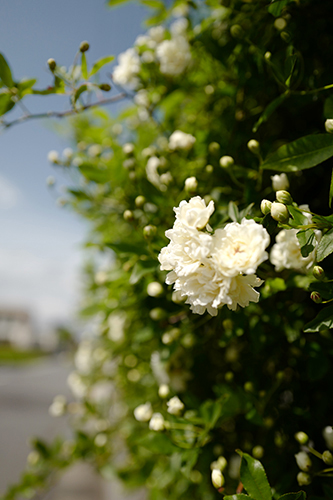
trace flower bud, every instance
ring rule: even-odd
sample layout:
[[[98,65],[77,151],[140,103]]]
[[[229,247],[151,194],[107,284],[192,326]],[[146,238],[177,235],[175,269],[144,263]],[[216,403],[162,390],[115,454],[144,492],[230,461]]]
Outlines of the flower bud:
[[[58,163],[59,161],[59,155],[57,151],[53,150],[52,150],[48,153],[47,157],[50,163]]]
[[[102,91],[109,92],[111,90],[111,86],[107,83],[101,83],[99,86],[99,87]]]
[[[306,433],[300,431],[296,433],[294,437],[300,444],[304,445],[308,442],[309,438]]]
[[[213,486],[217,489],[221,488],[225,482],[224,477],[222,473],[219,469],[213,469],[211,474],[211,478]]]
[[[326,445],[329,449],[333,449],[333,430],[332,426],[326,426],[323,430],[323,432],[322,433],[325,440]]]
[[[184,408],[184,403],[176,396],[172,397],[167,403],[167,409],[168,413],[175,415],[179,415],[182,411]]]
[[[244,33],[242,28],[240,25],[234,24],[236,25],[231,26],[230,31],[230,33],[232,37],[237,39],[238,38],[242,38]]]
[[[299,485],[299,486],[303,486],[308,485],[311,483],[311,476],[308,474],[304,472],[299,472],[297,475],[297,481]]]
[[[322,303],[322,299],[323,300],[320,294],[318,293],[320,292],[313,291],[310,296],[311,300],[315,303],[318,304]]]
[[[210,153],[217,153],[215,152],[219,151],[220,147],[219,143],[215,142],[213,142],[209,144],[208,148]]]
[[[133,212],[130,210],[125,210],[123,214],[123,219],[124,217],[125,221],[132,221],[134,218]]]
[[[143,228],[143,234],[146,239],[150,238],[155,235],[157,230],[156,226],[152,225],[148,225]]]
[[[145,204],[146,200],[144,196],[140,195],[136,197],[135,202],[136,207],[140,208]]]
[[[258,445],[252,449],[252,453],[253,457],[257,459],[261,459],[263,457],[264,453],[264,448],[262,446]]]
[[[196,191],[198,186],[198,182],[196,178],[193,176],[188,178],[185,181],[185,190],[189,191],[190,192]]]
[[[278,190],[276,193],[276,197],[277,201],[284,204],[289,205],[293,203],[293,200],[289,192],[285,190]]]
[[[328,133],[333,133],[333,119],[327,119],[325,122],[325,128]]]
[[[316,279],[320,281],[324,279],[325,277],[325,273],[322,267],[320,266],[315,266],[313,269],[313,275]]]
[[[332,466],[333,464],[333,457],[332,453],[328,450],[325,450],[322,455],[322,459],[326,465]]]
[[[254,392],[254,386],[252,382],[251,381],[247,381],[244,385],[244,389],[245,391],[251,393],[249,392]]]
[[[273,219],[281,223],[284,223],[288,221],[289,217],[289,212],[287,208],[284,204],[277,202],[273,202],[271,208],[271,215]]]
[[[263,199],[261,202],[260,208],[262,213],[265,215],[269,214],[271,211],[272,202],[266,199]]]
[[[145,404],[142,404],[135,408],[134,412],[134,416],[137,421],[141,421],[144,422],[150,420],[153,414],[152,407],[150,402],[146,402]]]
[[[82,41],[84,42],[81,42],[79,49],[81,53],[88,51],[90,46],[88,42],[86,41]]]
[[[163,294],[163,287],[160,283],[155,281],[148,284],[147,289],[147,294],[152,297],[157,297]]]
[[[294,455],[298,466],[301,470],[306,472],[307,471],[311,468],[312,464],[311,460],[309,456],[306,452],[302,451]]]
[[[166,384],[161,384],[158,390],[158,394],[161,398],[165,398],[168,397],[169,393],[170,393],[170,389],[168,385]]]
[[[47,61],[47,63],[49,67],[49,69],[53,72],[55,70],[56,66],[56,62],[53,58],[49,58]]]
[[[153,413],[149,423],[149,429],[156,431],[163,431],[165,427],[165,422],[163,417],[161,413]]]
[[[152,320],[157,321],[164,319],[166,315],[166,312],[161,308],[155,308],[151,310],[149,315]]]
[[[225,155],[226,156],[222,156],[219,161],[221,167],[224,168],[228,168],[234,165],[234,160],[231,156]]]
[[[258,141],[253,139],[247,143],[248,150],[249,149],[253,154],[257,155],[260,154],[260,145]]]
[[[289,181],[287,175],[284,173],[280,174],[277,174],[273,176],[271,176],[272,184],[273,191],[286,190],[289,188]]]

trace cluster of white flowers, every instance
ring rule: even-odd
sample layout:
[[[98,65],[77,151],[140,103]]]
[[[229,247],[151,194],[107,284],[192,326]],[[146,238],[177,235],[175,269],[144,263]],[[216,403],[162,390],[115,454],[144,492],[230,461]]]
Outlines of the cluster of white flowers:
[[[253,220],[242,219],[241,223],[234,222],[226,225],[224,229],[219,229],[213,234],[201,230],[208,225],[209,219],[214,210],[214,204],[211,200],[207,207],[204,200],[197,195],[188,202],[182,201],[178,208],[174,208],[176,220],[172,229],[165,232],[170,241],[169,245],[161,250],[159,257],[161,269],[171,271],[166,278],[166,284],[174,284],[174,289],[180,293],[181,297],[186,297],[186,303],[190,304],[193,312],[199,314],[204,314],[206,310],[213,316],[217,315],[218,309],[226,304],[230,310],[235,310],[237,306],[246,307],[251,302],[258,302],[260,293],[253,289],[263,283],[255,274],[257,267],[269,257],[265,250],[270,241],[269,235],[264,227]]]
[[[276,235],[276,242],[271,249],[270,258],[271,263],[275,266],[275,270],[279,272],[284,269],[293,269],[302,271],[306,271],[314,264],[316,257],[316,249],[321,237],[321,231],[315,229],[315,240],[312,242],[315,248],[307,257],[302,257],[300,244],[297,237],[298,230],[294,229],[283,229]],[[310,214],[306,212],[302,212],[308,219],[310,224],[312,219]],[[306,205],[300,205],[301,210],[309,211],[309,207]]]
[[[118,56],[118,66],[116,66],[113,72],[113,79],[116,84],[125,85],[135,89],[138,85],[139,81],[137,76],[140,71],[141,67],[140,57],[134,48],[130,48],[123,53]]]
[[[185,70],[191,60],[191,55],[190,46],[186,38],[182,36],[177,35],[168,40],[165,40],[157,47],[156,52],[158,58],[160,62],[160,69],[161,73],[171,76],[178,76]]]

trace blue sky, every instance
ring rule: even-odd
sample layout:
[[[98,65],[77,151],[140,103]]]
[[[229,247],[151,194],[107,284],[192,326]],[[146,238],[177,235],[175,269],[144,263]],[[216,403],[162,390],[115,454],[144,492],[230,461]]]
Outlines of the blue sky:
[[[86,230],[85,223],[68,210],[59,208],[55,198],[46,186],[46,177],[55,174],[60,184],[65,183],[46,159],[50,150],[62,151],[69,143],[53,131],[50,121],[33,121],[11,128],[0,135],[0,308],[6,306],[22,308],[31,312],[35,320],[41,324],[66,320],[72,315],[78,300],[78,275],[83,256],[81,246]],[[88,40],[91,47],[87,55],[91,62],[105,55],[118,54],[132,45],[137,35],[144,32],[143,23],[147,10],[133,3],[110,10],[102,0],[28,0],[1,0],[0,15],[0,51],[4,54],[11,66],[14,78],[37,77],[40,89],[52,82],[46,63],[51,56],[61,65],[70,66],[81,40]],[[52,109],[67,109],[66,98],[58,96],[48,97],[35,96],[26,101],[30,112],[45,111]]]

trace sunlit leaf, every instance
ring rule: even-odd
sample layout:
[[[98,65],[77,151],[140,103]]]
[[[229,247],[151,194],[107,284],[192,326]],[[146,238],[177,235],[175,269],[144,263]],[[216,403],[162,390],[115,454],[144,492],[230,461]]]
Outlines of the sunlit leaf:
[[[320,262],[333,252],[333,228],[323,235],[317,248],[317,261]]]
[[[305,333],[312,332],[318,332],[324,330],[333,328],[333,306],[327,306],[322,309],[316,317],[312,321],[305,325],[304,330]]]
[[[107,56],[105,57],[104,57],[95,62],[89,74],[89,78],[90,77],[97,73],[103,66],[112,62],[115,58],[114,56]]]
[[[0,78],[4,84],[8,87],[12,87],[14,86],[14,82],[13,80],[11,71],[9,66],[6,60],[2,54],[0,52]]]
[[[270,486],[268,482],[266,474],[264,468],[260,462],[249,455],[237,449],[237,453],[242,457],[240,473],[241,480],[247,492],[257,500],[272,500],[272,494]]]

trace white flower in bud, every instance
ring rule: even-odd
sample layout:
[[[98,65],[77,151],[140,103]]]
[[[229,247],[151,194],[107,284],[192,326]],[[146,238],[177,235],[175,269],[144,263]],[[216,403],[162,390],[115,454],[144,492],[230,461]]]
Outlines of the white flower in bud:
[[[219,161],[220,165],[222,168],[226,168],[230,167],[234,165],[234,161],[233,157],[226,155],[224,156],[222,156]]]
[[[281,223],[284,223],[288,221],[289,217],[289,212],[287,208],[284,204],[277,202],[273,202],[271,206],[271,214],[272,218]]]
[[[216,462],[217,466],[216,468],[222,471],[226,468],[227,464],[227,461],[225,457],[223,456],[219,456]]]
[[[260,145],[258,141],[253,139],[252,138],[247,144],[248,149],[254,154],[258,155],[260,152]]]
[[[169,148],[172,150],[180,149],[187,150],[191,149],[196,141],[196,139],[193,135],[189,134],[186,133],[179,130],[176,130],[176,131],[172,133],[169,139]]]
[[[274,191],[285,190],[287,190],[289,187],[290,186],[288,178],[286,174],[284,173],[280,174],[277,174],[273,176],[271,176],[272,183],[272,187]]]
[[[53,150],[52,150],[48,153],[47,158],[50,163],[58,163],[59,161],[59,153],[57,151]]]
[[[151,418],[149,423],[149,427],[151,430],[158,431],[163,431],[165,427],[165,422],[163,417],[161,413],[154,413]]]
[[[263,457],[264,453],[264,448],[262,446],[258,445],[252,449],[252,453],[253,457],[257,459],[261,459]]]
[[[184,408],[184,403],[176,396],[172,397],[167,403],[167,404],[168,410],[167,408],[168,413],[175,415],[179,415]]]
[[[145,404],[142,404],[135,408],[134,412],[134,416],[136,420],[142,422],[146,422],[150,420],[153,414],[153,412],[152,407],[150,402],[146,402]]]
[[[333,133],[333,119],[327,119],[325,122],[325,128],[328,133]]]
[[[132,211],[130,210],[125,210],[123,214],[123,216],[124,220],[129,221],[133,220],[134,216]]]
[[[289,205],[293,203],[293,200],[289,192],[285,190],[278,190],[276,193],[276,197],[277,201],[284,204]]]
[[[331,452],[329,450],[325,450],[322,455],[322,459],[326,465],[332,466],[333,464],[333,456]]]
[[[295,458],[298,466],[301,470],[306,472],[311,468],[312,464],[311,460],[309,456],[306,452],[302,451],[298,452],[300,453],[295,454]]]
[[[297,475],[297,481],[300,487],[301,486],[305,486],[311,484],[311,476],[308,474],[304,472],[299,472]]]
[[[327,447],[332,450],[333,448],[333,430],[332,426],[328,426],[324,428],[322,433]]]
[[[169,393],[170,393],[170,389],[168,385],[166,384],[161,384],[158,390],[158,394],[161,398],[165,398],[168,397]]]
[[[123,152],[127,155],[129,155],[133,153],[134,151],[134,144],[132,143],[125,143],[123,146]]]
[[[261,202],[260,208],[262,213],[265,215],[269,214],[271,211],[272,202],[266,199],[263,199]]]
[[[224,481],[224,477],[220,469],[213,469],[211,474],[211,478],[213,486],[217,489],[221,488],[223,486],[225,479]]]
[[[163,294],[163,289],[162,285],[158,282],[155,281],[148,284],[147,289],[147,294],[152,297],[157,297]]]
[[[196,177],[193,176],[188,178],[185,181],[185,190],[192,192],[196,190],[198,186],[198,182],[196,178]]]
[[[299,443],[303,445],[307,443],[309,439],[308,435],[305,433],[301,431],[300,431],[295,434],[295,438]]]

